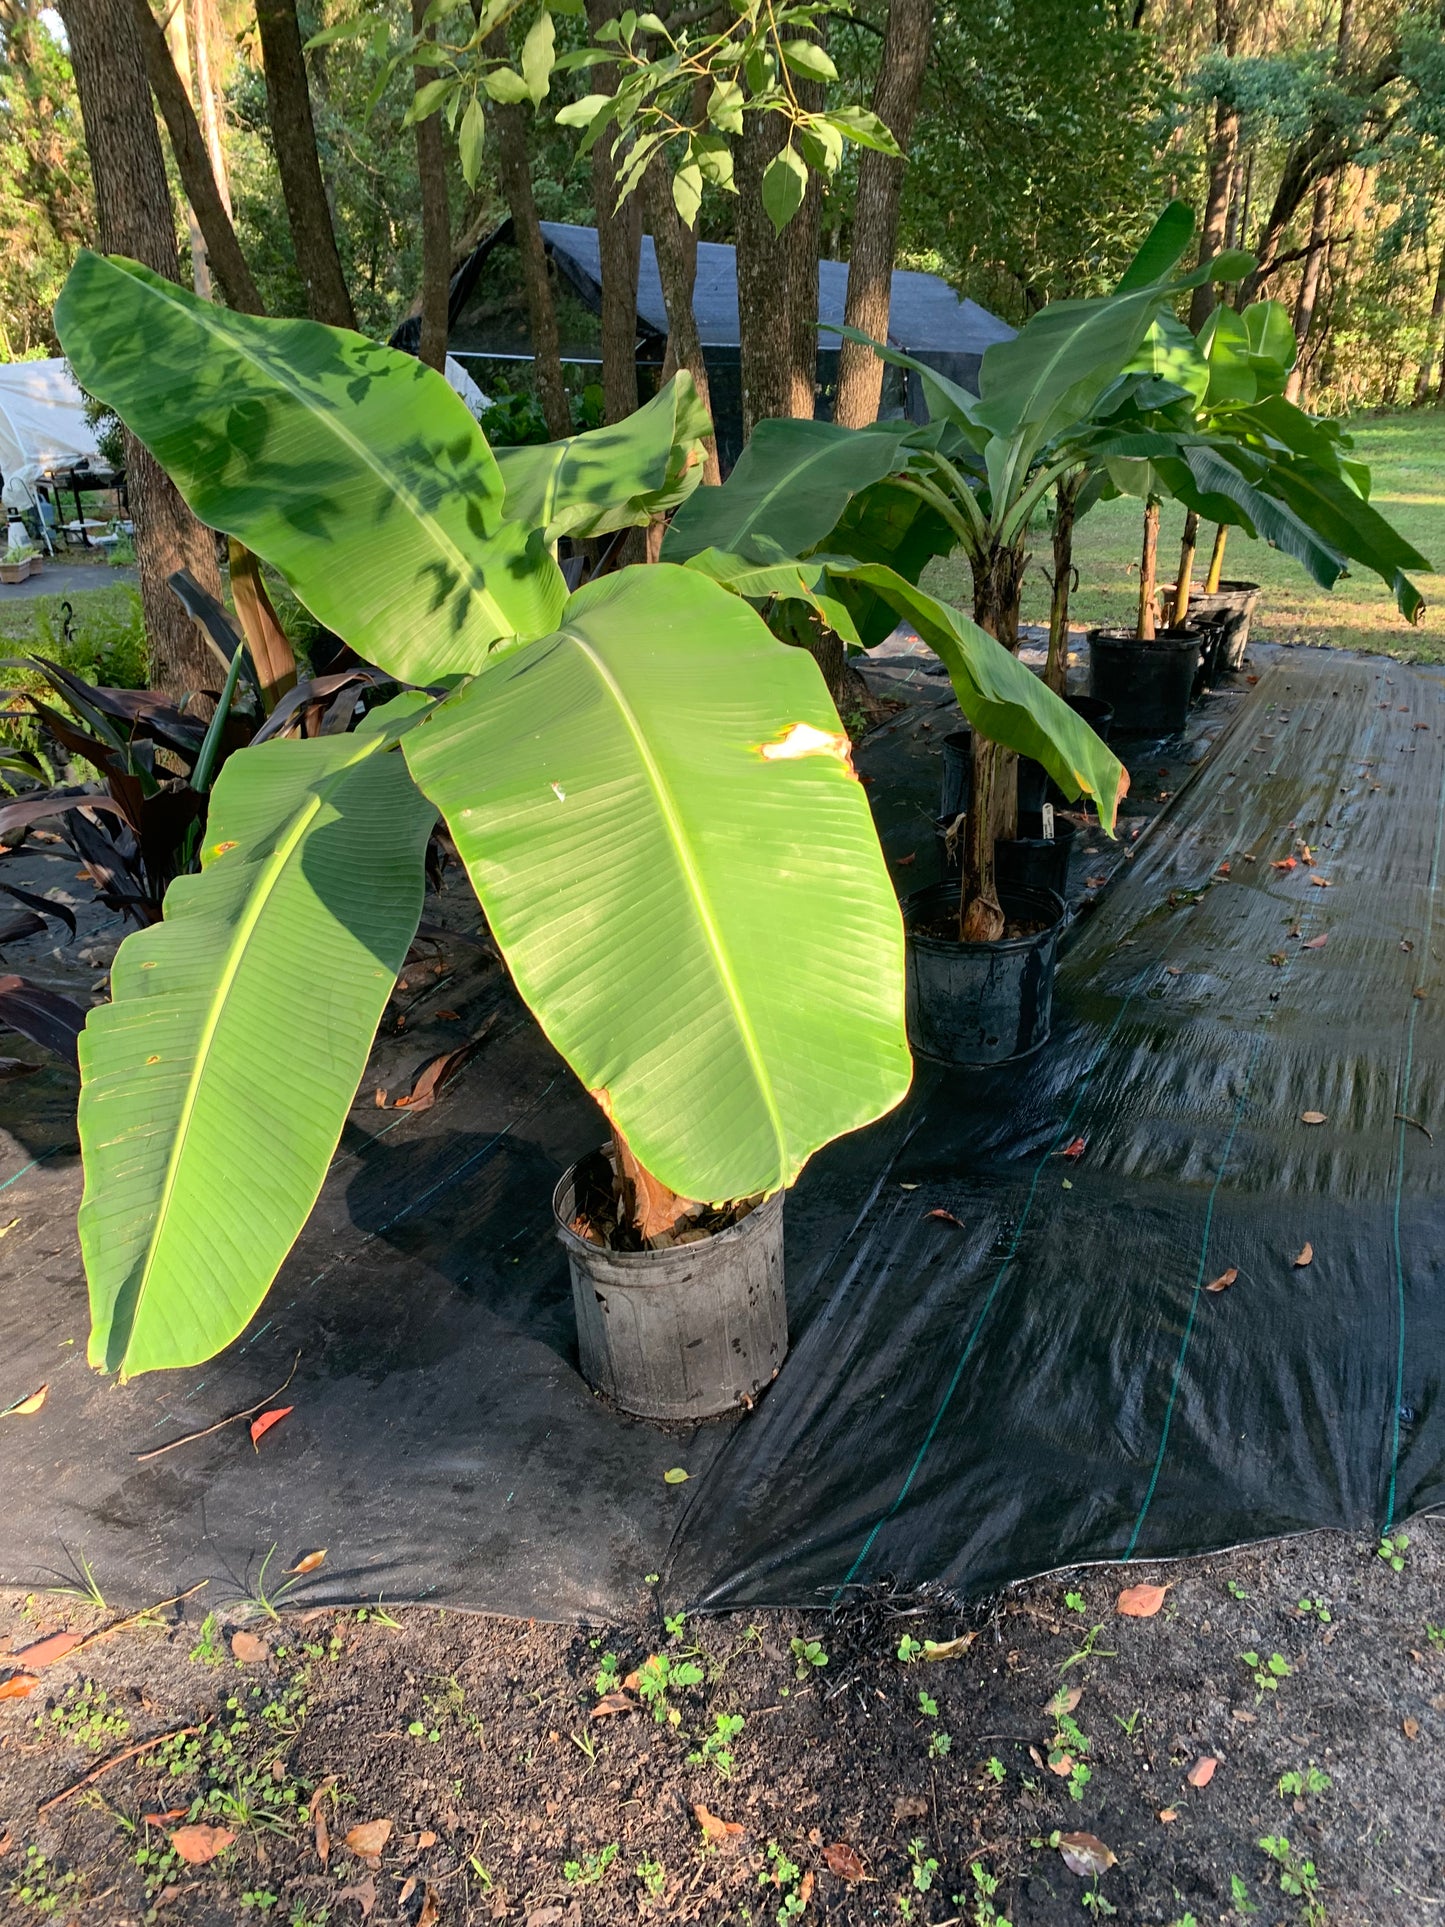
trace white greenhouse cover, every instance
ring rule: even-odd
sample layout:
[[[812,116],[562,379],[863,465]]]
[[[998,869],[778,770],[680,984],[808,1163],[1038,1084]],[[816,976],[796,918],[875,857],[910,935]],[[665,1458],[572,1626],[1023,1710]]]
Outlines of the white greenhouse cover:
[[[102,467],[92,430],[85,420],[81,392],[64,358],[53,358],[0,365],[0,476],[3,480],[3,501],[8,507],[30,507],[34,501],[32,486],[47,469],[89,460]]]

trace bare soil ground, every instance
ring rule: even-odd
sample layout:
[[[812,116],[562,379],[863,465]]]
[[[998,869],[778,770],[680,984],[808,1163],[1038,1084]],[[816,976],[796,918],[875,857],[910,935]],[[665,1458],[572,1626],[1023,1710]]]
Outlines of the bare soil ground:
[[[265,1614],[256,1602],[195,1599],[38,1669],[31,1692],[0,1702],[0,1893],[7,1922],[285,1923],[291,1927],[515,1921],[522,1927],[663,1921],[896,1923],[898,1927],[1019,1927],[1112,1917],[1122,1923],[1417,1927],[1444,1907],[1445,1532],[1424,1520],[1390,1561],[1377,1547],[1326,1534],[1161,1568],[1101,1568],[1030,1583],[975,1609],[880,1594],[837,1615],[777,1613],[663,1623],[643,1574],[630,1620],[598,1629],[503,1621],[423,1609]],[[60,1627],[102,1628],[111,1616],[56,1593],[0,1597],[0,1670],[26,1671],[24,1648]],[[1120,1615],[1120,1588],[1145,1582],[1169,1588],[1152,1618]],[[950,1657],[928,1658],[921,1642],[964,1638]]]

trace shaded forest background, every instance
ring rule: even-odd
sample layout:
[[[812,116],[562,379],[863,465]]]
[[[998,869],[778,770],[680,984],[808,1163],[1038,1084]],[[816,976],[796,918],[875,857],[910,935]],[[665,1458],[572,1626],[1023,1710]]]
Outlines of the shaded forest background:
[[[1328,411],[1445,401],[1445,37],[1440,6],[1393,0],[965,0],[933,9],[932,43],[903,186],[898,263],[929,269],[1014,322],[1046,301],[1108,287],[1164,200],[1180,193],[1197,208],[1211,247],[1241,245],[1259,251],[1264,275],[1244,291],[1290,302],[1302,344],[1302,399]],[[411,67],[390,65],[414,29],[409,5],[303,0],[296,10],[302,39],[360,15],[373,29],[306,54],[315,137],[343,275],[358,327],[383,338],[418,305],[423,275],[423,204],[415,132],[404,120],[415,87]],[[56,14],[30,0],[0,0],[0,325],[0,357],[57,352],[50,313],[75,249],[98,238],[93,189],[64,31]],[[156,12],[187,83],[263,307],[272,314],[306,314],[309,298],[286,213],[254,0],[184,0]],[[546,102],[515,117],[540,218],[593,223],[597,172],[556,112],[589,87],[586,71],[554,74]],[[437,118],[453,263],[508,212],[503,145],[489,134],[473,186],[464,181],[456,136]],[[840,102],[869,100],[875,86],[889,7],[878,0],[830,9],[823,24]],[[822,183],[818,227],[824,255],[849,258],[860,152],[850,145],[834,178]],[[171,144],[163,138],[183,274],[209,286],[203,244],[188,211]],[[734,240],[739,199],[706,185],[697,224],[702,239]],[[558,51],[586,43],[589,20],[562,13],[556,21]],[[527,14],[511,23],[516,58]]]

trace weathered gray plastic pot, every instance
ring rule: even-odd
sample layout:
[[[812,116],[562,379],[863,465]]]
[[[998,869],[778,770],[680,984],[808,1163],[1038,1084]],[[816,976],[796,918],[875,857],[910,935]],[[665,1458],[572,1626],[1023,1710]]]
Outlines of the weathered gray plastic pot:
[[[916,1052],[951,1065],[991,1065],[1026,1056],[1047,1041],[1051,1027],[1052,993],[1059,935],[1066,915],[1064,901],[1055,892],[1000,884],[997,895],[1009,920],[1045,922],[1045,927],[1028,936],[989,943],[967,943],[923,934],[916,928],[957,910],[958,881],[947,881],[910,895],[901,906],[907,933],[906,997],[908,1038]]]
[[[1249,581],[1231,580],[1222,582],[1216,592],[1202,591],[1189,597],[1189,620],[1214,627],[1219,640],[1215,660],[1211,666],[1215,672],[1236,671],[1240,668],[1248,642],[1252,620],[1260,595],[1260,585]]]
[[[696,1420],[738,1410],[772,1380],[787,1354],[788,1340],[783,1257],[783,1192],[775,1193],[740,1222],[704,1240],[659,1251],[620,1252],[583,1238],[572,1230],[577,1166],[570,1168],[555,1188],[553,1206],[559,1237],[568,1255],[583,1378],[624,1411],[655,1420]]]

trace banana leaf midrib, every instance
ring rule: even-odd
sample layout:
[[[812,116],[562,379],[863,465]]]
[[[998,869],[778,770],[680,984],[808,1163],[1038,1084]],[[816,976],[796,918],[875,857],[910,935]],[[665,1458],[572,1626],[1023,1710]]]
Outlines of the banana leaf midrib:
[[[187,1086],[135,1292],[122,1354],[127,1351],[140,1317],[161,1245],[204,1074],[225,1010],[228,994],[245,959],[246,948],[307,830],[323,806],[329,788],[337,779],[388,743],[384,740],[367,741],[363,751],[328,771],[293,817],[283,836],[263,866],[258,888],[253,891],[228,945],[225,962],[204,1023]]]
[[[703,931],[708,954],[728,1004],[771,1125],[782,1168],[788,1168],[788,1138],[771,1077],[719,933],[715,917],[686,832],[677,811],[668,782],[657,763],[625,693],[597,652],[578,632],[564,627],[559,633],[591,667],[616,710],[633,743],[657,805]]]
[[[208,314],[197,314],[171,299],[168,293],[148,282],[143,283],[156,298],[165,300],[193,318],[209,334],[291,395],[322,428],[329,431],[408,507],[441,555],[458,568],[470,592],[485,606],[500,638],[515,634],[515,628],[485,586],[476,586],[477,559],[466,554],[393,472],[382,465],[363,440],[346,430],[341,411],[318,408],[308,390],[257,356],[246,343],[239,342],[217,326]],[[306,596],[285,568],[281,568],[293,590],[307,608]]]

